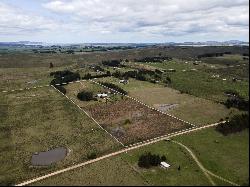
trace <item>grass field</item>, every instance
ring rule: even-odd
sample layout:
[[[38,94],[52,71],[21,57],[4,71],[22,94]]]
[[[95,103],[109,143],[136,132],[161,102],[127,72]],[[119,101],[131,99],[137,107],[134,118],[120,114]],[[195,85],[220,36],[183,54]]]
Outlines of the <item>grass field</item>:
[[[233,82],[232,80],[233,76],[228,73],[223,69],[224,73],[220,74],[220,78],[215,78],[211,77],[215,74],[218,74],[219,70],[217,69],[221,69],[221,65],[215,65],[215,68],[209,68],[207,64],[194,65],[191,63],[185,64],[184,62],[177,61],[173,61],[165,63],[151,63],[150,66],[166,69],[175,69],[177,72],[170,72],[166,74],[171,78],[172,82],[169,86],[180,91],[199,97],[216,101],[226,101],[225,91],[229,90],[233,90],[239,92],[239,94],[245,98],[248,98],[249,94],[249,89],[248,91],[249,83],[246,79],[239,82]],[[245,74],[244,77],[248,76],[246,71],[244,70]],[[245,69],[248,67],[243,67],[241,69]],[[223,81],[224,78],[226,78],[226,81]],[[191,70],[195,68],[197,70]]]
[[[101,162],[97,162],[82,168],[76,169],[78,170],[68,172],[64,174],[53,177],[46,180],[31,184],[32,186],[51,185],[65,185],[73,186],[71,185],[82,186],[97,186],[95,185],[102,186],[108,186],[112,185],[117,186],[133,186],[148,185],[146,181],[138,175],[138,173],[131,168],[121,157],[114,157],[114,158],[102,160]]]
[[[36,54],[29,51],[10,51],[0,55],[0,165],[0,185],[12,185],[60,169],[88,160],[88,155],[95,152],[99,156],[116,151],[122,148],[120,144],[66,98],[50,86],[41,88],[21,91],[10,91],[16,89],[20,89],[48,85],[54,77],[49,77],[52,71],[68,70],[79,73],[81,77],[88,73],[94,75],[99,74],[90,67],[94,64],[100,65],[103,60],[120,60],[129,59],[128,66],[118,70],[123,72],[143,67],[149,69],[175,69],[177,72],[167,72],[163,75],[170,77],[172,81],[166,88],[161,82],[158,84],[130,79],[128,84],[124,85],[119,83],[119,79],[112,77],[101,78],[96,80],[117,84],[132,96],[149,105],[158,108],[165,104],[174,104],[174,108],[168,110],[167,112],[181,119],[200,126],[217,122],[221,119],[239,113],[238,109],[228,109],[217,102],[226,101],[227,97],[224,92],[229,90],[237,92],[246,99],[249,99],[249,60],[243,58],[242,53],[249,53],[249,47],[147,47],[149,48],[103,52],[85,52],[74,54]],[[162,141],[157,143],[111,158],[53,177],[37,183],[34,185],[211,185],[207,179],[185,149],[170,141]],[[77,94],[83,90],[92,91],[94,94],[111,91],[89,81],[65,85],[67,91],[66,95],[98,121],[105,129],[125,144],[133,143],[189,128],[189,125],[158,112],[118,94],[109,93],[111,96],[108,102],[103,99],[84,102],[77,99]],[[216,174],[241,185],[249,185],[249,131],[223,136],[212,128],[185,135],[179,136],[173,139],[189,147],[207,169]],[[70,154],[61,161],[48,167],[31,167],[31,157],[36,152],[45,151],[60,147],[69,148]],[[140,155],[148,151],[165,156],[172,167],[167,170],[157,167],[146,170],[138,167],[137,162]],[[135,63],[136,59],[157,56],[171,56],[174,60],[161,63]],[[202,62],[197,65],[193,64],[199,54],[228,51],[234,54],[221,57],[201,58]],[[217,185],[228,185],[224,182],[213,178]],[[115,72],[117,68],[105,67],[105,71]],[[49,68],[50,63],[54,63],[54,68]],[[232,81],[233,78],[242,79],[239,81]],[[215,79],[213,75],[221,75]],[[9,93],[2,93],[8,89]],[[181,165],[181,170],[176,169]]]
[[[146,183],[150,185],[211,185],[187,151],[178,145],[171,142],[161,141],[161,142],[140,148],[113,158],[98,162],[92,165],[53,177],[37,183],[34,185],[64,185],[68,184],[75,185],[82,185],[95,184],[99,185],[112,184],[123,185],[124,183],[117,183],[117,181],[122,175],[130,184],[131,180],[127,179],[127,176],[134,180],[134,184],[143,185]],[[196,155],[205,168],[216,174],[241,185],[244,184],[248,184],[249,168],[249,149],[248,144],[249,132],[247,131],[227,136],[223,136],[212,128],[185,135],[174,138],[174,139],[189,147]],[[167,171],[158,167],[154,167],[150,169],[140,169],[137,165],[138,158],[141,154],[149,151],[156,154],[164,155],[167,157],[167,161],[171,166]],[[104,168],[109,168],[110,165],[116,168],[130,167],[130,172],[126,170],[113,169],[112,171],[108,169],[107,172],[112,172],[112,175],[107,175],[103,173]],[[212,177],[217,185],[230,185],[222,181]],[[137,177],[130,177],[132,173]],[[179,165],[181,169],[178,171]]]
[[[120,144],[98,127],[93,121],[80,111],[63,96],[51,87],[47,88],[42,88],[26,91],[18,92],[14,92],[7,94],[1,94],[0,105],[1,112],[0,148],[1,149],[0,162],[2,166],[0,169],[0,184],[13,184],[29,178],[43,174],[53,170],[77,163],[82,161],[87,160],[87,155],[94,152],[99,156],[105,153],[111,152],[120,148]],[[32,154],[36,152],[45,151],[57,147],[65,147],[71,150],[70,155],[66,157],[63,161],[45,168],[32,168],[30,163]]]
[[[139,81],[132,79],[130,79],[129,83],[125,85],[119,84],[119,80],[115,78],[102,78],[102,80],[108,81],[118,85],[127,91],[130,96],[137,98],[143,102],[149,105],[157,108],[159,104],[178,104],[176,107],[168,111],[167,112],[173,115],[196,125],[200,125],[209,124],[217,122],[222,118],[235,114],[239,112],[237,109],[228,109],[223,105],[214,102],[210,100],[200,98],[187,94],[182,94],[178,91],[174,89],[167,87],[162,86],[158,84],[155,84],[143,81]]]
[[[86,81],[85,82],[79,83],[70,84],[65,87],[67,91],[67,95],[76,103],[82,108],[86,111],[103,127],[123,143],[128,144],[137,142],[153,138],[180,130],[192,127],[191,125],[175,119],[159,112],[151,109],[131,99],[116,94],[110,97],[106,104],[105,99],[98,99],[98,101],[81,101],[76,97],[78,92],[85,90],[92,91],[94,94],[101,93],[106,90],[97,84]]]
[[[14,68],[0,68],[0,80],[1,78],[0,85],[0,91],[24,88],[38,86],[42,86],[50,83],[53,78],[50,74],[51,72],[64,70],[67,69],[72,70],[70,69],[75,69],[77,65],[74,64],[70,66],[61,66],[52,68],[44,67],[34,67]]]

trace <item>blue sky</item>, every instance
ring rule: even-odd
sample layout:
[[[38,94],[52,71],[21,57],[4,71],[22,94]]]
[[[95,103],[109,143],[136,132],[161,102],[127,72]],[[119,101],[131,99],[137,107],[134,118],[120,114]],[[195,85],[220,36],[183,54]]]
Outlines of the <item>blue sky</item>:
[[[0,41],[20,41],[22,40],[63,43],[105,42],[165,42],[204,41],[213,40],[222,41],[234,39],[248,41],[249,39],[249,0],[148,0],[45,0],[0,0]]]

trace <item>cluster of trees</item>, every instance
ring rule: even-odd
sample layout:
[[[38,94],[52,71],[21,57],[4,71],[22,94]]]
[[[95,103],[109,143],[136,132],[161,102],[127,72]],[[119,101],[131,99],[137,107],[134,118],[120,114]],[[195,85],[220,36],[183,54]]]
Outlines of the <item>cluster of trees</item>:
[[[94,71],[103,71],[104,72],[105,71],[104,68],[100,67],[102,66],[97,65],[93,67]]]
[[[72,72],[68,70],[63,70],[65,71],[60,71],[52,72],[51,71],[50,76],[54,76],[54,78],[51,82],[50,84],[53,85],[59,84],[66,83],[73,81],[79,80],[80,78],[80,74],[76,72]]]
[[[162,156],[154,154],[152,154],[149,152],[145,154],[144,154],[139,157],[138,164],[139,167],[148,168],[150,168],[152,166],[156,166],[161,165],[159,164],[163,161],[166,161],[166,157],[164,155]]]
[[[33,49],[32,51],[35,53],[46,53],[53,54],[58,53],[56,51],[52,50],[41,50]]]
[[[225,54],[232,54],[229,52],[226,52],[222,53],[205,53],[201,55],[199,55],[196,57],[200,59],[201,58],[212,57],[216,57],[223,56]]]
[[[239,132],[245,129],[249,129],[249,115],[248,113],[246,114],[236,115],[232,117],[229,121],[223,124],[217,126],[216,129],[218,131],[224,135],[226,136],[226,135],[234,133]]]
[[[93,75],[92,75],[89,73],[85,74],[82,78],[83,79],[90,79],[97,78],[110,77],[111,76],[111,72],[109,71],[108,70],[105,74]]]
[[[139,59],[134,59],[134,61],[141,62],[145,62],[143,63],[150,62],[162,62],[166,60],[168,61],[172,60],[172,57],[164,56],[166,57],[161,56],[157,56],[155,57],[147,57]]]
[[[120,87],[119,86],[112,83],[104,82],[98,82],[101,84],[108,87],[113,89],[125,95],[129,94],[127,92],[127,91],[124,90]]]
[[[133,71],[128,71],[123,73],[119,71],[114,72],[112,75],[113,76],[117,78],[124,79],[122,78],[126,79],[133,78],[142,81],[148,81],[154,83],[156,83],[156,81],[159,81],[163,79],[163,82],[167,84],[169,84],[171,83],[171,79],[169,77],[165,77],[165,79],[162,75],[163,73],[161,71],[157,70],[153,71],[151,70],[139,69],[141,70]]]
[[[106,66],[116,67],[120,67],[121,65],[121,61],[119,60],[109,60],[107,61],[102,61],[102,64]]]
[[[232,91],[228,91],[225,93],[229,95],[229,96],[227,100],[225,101],[224,105],[228,108],[235,107],[233,108],[238,108],[240,110],[248,111],[249,109],[249,100],[246,100],[240,96],[237,92]]]
[[[107,72],[106,74],[92,75],[89,73],[86,74],[81,78],[86,80],[88,79],[99,78],[100,78],[112,76],[111,75],[110,71],[109,74]]]
[[[77,94],[77,98],[82,101],[89,101],[94,100],[93,92],[87,91],[82,91]]]

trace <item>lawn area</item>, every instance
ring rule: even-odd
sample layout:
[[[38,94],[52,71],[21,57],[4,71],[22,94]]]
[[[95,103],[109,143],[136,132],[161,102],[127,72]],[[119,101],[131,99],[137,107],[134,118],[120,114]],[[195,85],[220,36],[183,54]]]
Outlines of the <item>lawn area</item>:
[[[50,68],[46,67],[34,67],[30,68],[26,67],[22,68],[0,68],[0,91],[4,90],[8,90],[24,88],[30,87],[41,86],[45,85],[50,83],[53,78],[50,74],[51,72],[63,70],[66,68],[64,65],[59,67]],[[66,67],[70,69],[72,68],[76,65]]]
[[[194,152],[205,168],[216,174],[239,184],[248,184],[249,168],[249,132],[246,131],[228,136],[224,136],[219,133],[213,128],[210,129],[202,130],[187,135],[179,136],[173,139],[182,143],[190,148]],[[186,150],[171,142],[166,142],[162,141],[162,142],[139,149],[123,156],[132,164],[136,165],[139,157],[142,153],[150,151],[150,152],[166,156],[168,161],[173,166],[167,171],[162,171],[158,167],[155,171],[160,170],[159,172],[152,172],[152,169],[145,172],[142,170],[141,172],[146,179],[152,184],[157,185],[196,185],[207,184],[202,182],[204,178],[202,177],[198,179],[193,177],[199,177],[196,175],[203,175],[200,171]],[[179,174],[178,173],[177,168],[180,164],[181,170]],[[183,157],[181,158],[182,153]]]
[[[183,143],[187,146],[196,154],[198,158],[204,166],[207,169],[218,175],[230,180],[241,185],[245,184],[249,184],[249,130],[244,131],[226,136],[224,136],[212,128],[196,132],[195,132],[185,136],[180,136],[173,139]]]
[[[82,168],[77,169],[36,183],[35,185],[65,185],[69,184],[74,185],[103,185],[107,184],[126,185],[134,184],[142,185],[146,184],[153,185],[211,185],[187,151],[178,145],[171,142],[162,141],[155,144],[149,145],[115,157],[100,161]],[[245,131],[240,133],[224,136],[219,133],[212,128],[184,135],[174,138],[174,140],[182,143],[190,148],[196,155],[205,168],[218,175],[239,184],[248,184],[249,168],[249,149],[248,144],[249,132]],[[168,163],[172,166],[167,170],[157,167],[153,167],[149,169],[141,169],[136,165],[140,155],[147,152],[150,152],[156,154],[165,155]],[[213,177],[212,178],[217,185],[230,185]],[[125,183],[119,179],[123,179],[128,181]],[[181,169],[178,170],[179,165]]]
[[[115,157],[103,160],[99,162],[94,163],[85,167],[81,168],[58,175],[30,185],[38,186],[61,185],[70,186],[74,185],[79,186],[97,186],[95,185],[102,186],[123,186],[121,185],[128,186],[133,186],[148,185],[148,183],[135,171],[120,157]]]
[[[228,90],[233,90],[239,92],[239,94],[245,98],[248,98],[249,94],[248,87],[249,89],[249,83],[246,79],[239,82],[233,82],[232,79],[235,76],[231,76],[230,71],[227,75],[223,69],[224,73],[218,78],[213,78],[212,75],[217,74],[218,70],[222,66],[216,64],[214,68],[212,68],[205,64],[194,65],[190,62],[187,64],[183,62],[175,61],[170,62],[162,63],[151,63],[150,65],[154,67],[166,69],[175,69],[177,72],[167,72],[166,74],[170,77],[172,81],[169,86],[180,91],[196,96],[203,98],[208,99],[215,101],[225,101],[227,97],[225,96],[224,92]],[[221,80],[225,78],[227,79],[225,81]],[[246,68],[245,66],[241,68]]]
[[[143,102],[149,105],[153,106],[157,108],[162,104],[177,104],[177,106],[167,112],[179,118],[192,123],[196,125],[200,125],[209,124],[217,122],[222,118],[235,114],[239,112],[237,109],[228,109],[223,105],[210,100],[200,98],[187,94],[182,94],[178,91],[174,89],[157,84],[150,83],[145,81],[139,81],[134,79],[130,79],[128,84],[124,85],[123,84],[119,84],[119,80],[115,78],[111,77],[112,78],[102,78],[103,81],[111,82],[118,85],[127,91],[130,96],[137,98]]]
[[[20,92],[12,92],[8,94],[0,94],[0,129],[0,147],[1,151],[0,158],[0,162],[2,166],[0,169],[0,185],[12,184],[53,171],[57,169],[87,160],[87,155],[94,152],[99,156],[120,149],[120,145],[112,138],[102,130],[88,117],[84,114],[73,104],[51,87],[28,90]],[[71,150],[68,156],[63,160],[48,167],[31,167],[31,157],[35,152],[46,151],[58,147],[64,147]]]

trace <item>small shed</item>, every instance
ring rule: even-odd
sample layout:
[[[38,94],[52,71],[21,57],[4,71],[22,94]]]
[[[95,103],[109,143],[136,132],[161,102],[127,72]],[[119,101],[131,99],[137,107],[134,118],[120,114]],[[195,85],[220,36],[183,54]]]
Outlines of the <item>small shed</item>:
[[[104,93],[97,94],[97,97],[102,98],[107,98],[108,96],[109,95],[105,93]]]
[[[119,83],[127,84],[128,82],[128,80],[123,79],[125,80],[120,80]]]
[[[174,69],[169,69],[166,71],[171,72],[176,72],[176,70]]]
[[[165,169],[168,169],[170,166],[171,165],[165,162],[161,162],[160,164],[160,168],[161,167]]]

